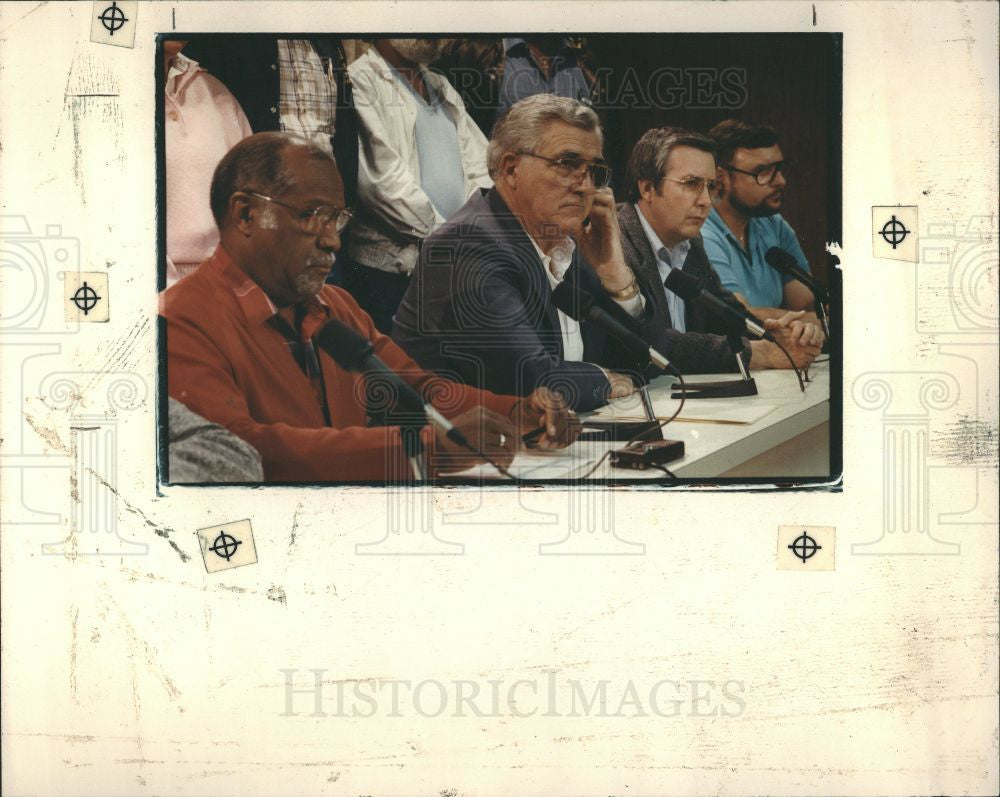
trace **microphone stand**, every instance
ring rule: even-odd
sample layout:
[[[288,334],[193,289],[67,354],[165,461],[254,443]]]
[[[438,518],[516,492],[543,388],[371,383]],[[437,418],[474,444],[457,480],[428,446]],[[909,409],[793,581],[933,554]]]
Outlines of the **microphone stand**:
[[[642,421],[633,420],[597,419],[582,419],[582,426],[592,431],[584,431],[579,440],[594,439],[620,441],[654,441],[663,439],[662,424],[655,414],[651,399],[648,394],[649,384],[645,383],[637,389],[643,408],[646,420]]]
[[[814,297],[815,301],[814,308],[822,326],[827,342],[830,340],[829,320],[824,303],[821,299],[820,292],[814,291]],[[832,274],[834,269],[839,268],[840,262],[840,258],[835,254],[827,252],[828,274]],[[823,293],[826,300],[830,301],[829,291],[828,287]]]
[[[682,393],[673,393],[671,397],[675,399],[683,397],[687,399],[731,398],[736,397],[758,395],[758,391],[755,381],[749,374],[742,357],[743,345],[741,334],[733,330],[726,336],[729,347],[735,358],[742,378],[738,380],[725,380],[713,382],[688,383]]]
[[[424,461],[424,447],[419,435],[423,425],[410,424],[400,425],[400,430],[404,451],[409,460],[414,477],[417,482],[426,482],[426,469]]]
[[[819,320],[826,339],[829,340],[830,334],[827,314],[824,306],[818,297],[815,297],[814,306],[814,310]]]
[[[658,424],[658,420],[655,414],[648,392],[649,385],[648,383],[641,386],[638,390],[644,409],[647,421],[653,424]]]
[[[405,411],[397,409],[391,413],[391,417],[386,419],[392,424],[398,425],[404,452],[409,461],[414,478],[417,482],[423,482],[427,480],[427,471],[424,446],[419,433],[428,423],[426,416],[423,412]]]
[[[726,337],[730,348],[733,353],[738,365],[743,381],[750,382],[754,381],[749,375],[742,357],[742,353],[743,347],[741,338],[737,335],[731,334]],[[751,396],[757,393],[755,388]]]

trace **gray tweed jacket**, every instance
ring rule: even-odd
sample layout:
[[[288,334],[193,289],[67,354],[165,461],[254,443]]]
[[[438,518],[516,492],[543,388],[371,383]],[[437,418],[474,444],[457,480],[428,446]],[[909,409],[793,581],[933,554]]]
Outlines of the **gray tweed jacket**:
[[[633,204],[627,201],[618,205],[617,210],[625,260],[635,274],[638,285],[647,299],[652,301],[655,317],[665,330],[664,336],[660,338],[668,348],[663,352],[684,374],[733,372],[737,370],[736,361],[725,337],[725,326],[697,302],[685,302],[685,321],[687,332],[682,333],[673,329],[666,298],[666,293],[656,265],[656,259]],[[733,294],[722,286],[720,279],[710,264],[700,237],[691,240],[691,248],[683,266],[685,272],[700,280],[703,288],[727,301],[737,302]],[[744,360],[749,361],[751,348],[744,338]]]
[[[190,410],[180,402],[170,397],[168,421],[168,476],[171,483],[230,482],[259,482],[264,479],[260,455],[252,446],[220,425],[210,422]]]

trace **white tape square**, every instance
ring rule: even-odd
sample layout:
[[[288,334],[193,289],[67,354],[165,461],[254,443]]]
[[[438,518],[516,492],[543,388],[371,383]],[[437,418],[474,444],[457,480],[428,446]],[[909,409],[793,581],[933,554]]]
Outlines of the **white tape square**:
[[[200,548],[207,572],[211,573],[257,563],[257,556],[250,521],[246,519],[196,530]]]
[[[64,281],[64,297],[65,319],[69,323],[84,322],[94,322],[101,323],[109,321],[110,313],[108,273],[104,272],[65,272]]]
[[[134,47],[138,6],[138,0],[95,0],[92,4],[92,19],[90,41],[97,43],[129,48]]]
[[[872,211],[872,237],[874,257],[918,263],[918,206],[873,206]]]
[[[835,571],[835,527],[782,525],[778,527],[777,544],[777,570],[814,571]]]

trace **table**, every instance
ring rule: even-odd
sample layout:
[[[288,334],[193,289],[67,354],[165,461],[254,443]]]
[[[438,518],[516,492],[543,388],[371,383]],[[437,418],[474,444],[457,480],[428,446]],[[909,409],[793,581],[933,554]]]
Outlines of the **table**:
[[[739,398],[688,400],[678,419],[663,428],[664,437],[685,442],[685,457],[666,465],[675,476],[683,479],[814,477],[830,475],[830,375],[828,362],[812,366],[804,394],[791,370],[753,371],[759,395]],[[580,441],[560,452],[525,451],[516,457],[509,470],[518,477],[559,480],[579,478],[586,474],[608,450],[624,445],[619,441]],[[597,482],[664,479],[666,474],[656,470],[639,471],[612,467],[606,460],[587,479]],[[676,380],[664,375],[650,384],[649,393],[658,417],[668,417],[676,403],[669,398]],[[637,399],[618,400],[597,413],[581,416],[585,428],[588,417],[637,418],[641,413]],[[462,473],[463,478],[501,478],[493,469],[485,466]],[[702,382],[734,379],[732,374],[691,376],[688,381]],[[726,423],[718,421],[742,417],[754,419],[748,423]]]

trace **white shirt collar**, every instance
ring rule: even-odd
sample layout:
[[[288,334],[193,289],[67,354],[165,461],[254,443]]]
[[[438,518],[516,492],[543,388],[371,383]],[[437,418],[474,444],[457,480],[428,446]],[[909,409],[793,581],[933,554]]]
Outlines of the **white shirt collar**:
[[[197,72],[201,70],[200,64],[196,61],[187,57],[181,53],[177,53],[172,60],[168,69],[165,82],[165,91],[168,97],[171,97],[177,93],[181,86],[182,80],[186,83],[185,78],[193,77]]]
[[[564,242],[557,243],[552,249],[552,255],[545,255],[533,238],[528,235],[541,261],[550,289],[554,290],[562,281],[566,271],[571,264],[576,245],[572,239],[567,237]],[[560,309],[556,308],[563,348],[563,359],[567,361],[583,361],[584,345],[579,322],[563,313]]]
[[[199,68],[198,62],[186,56],[182,53],[178,51],[173,58],[170,63],[167,76],[168,80],[173,77],[195,70]]]
[[[553,286],[561,282],[566,271],[571,264],[576,245],[572,238],[567,237],[552,248],[550,255],[545,255],[533,237],[528,235]]]
[[[671,249],[667,248],[647,220],[637,202],[634,206],[647,239],[658,262],[663,262],[660,255],[661,251],[666,249],[671,262],[663,264],[668,267],[681,268],[691,245],[690,239],[683,240]]]

